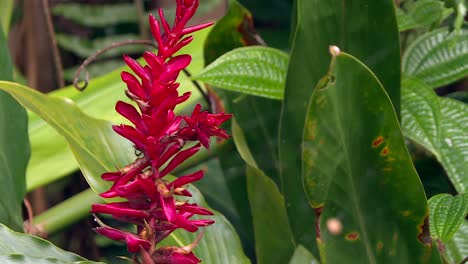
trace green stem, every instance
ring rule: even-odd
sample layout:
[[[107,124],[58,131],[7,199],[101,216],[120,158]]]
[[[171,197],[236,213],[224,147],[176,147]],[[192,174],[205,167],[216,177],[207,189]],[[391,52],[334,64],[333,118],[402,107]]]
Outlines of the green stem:
[[[39,215],[34,218],[33,223],[47,234],[52,234],[90,215],[91,204],[102,203],[105,201],[97,195],[92,189],[88,189],[62,202]],[[186,161],[173,171],[174,176],[175,175],[179,174],[200,164],[216,156],[219,152],[227,150],[229,146],[225,143],[215,145],[212,149],[200,151],[199,153]]]
[[[92,189],[88,189],[60,203],[35,217],[33,223],[39,227],[48,234],[54,233],[88,216],[91,208],[91,204],[102,203],[103,199],[98,196]]]

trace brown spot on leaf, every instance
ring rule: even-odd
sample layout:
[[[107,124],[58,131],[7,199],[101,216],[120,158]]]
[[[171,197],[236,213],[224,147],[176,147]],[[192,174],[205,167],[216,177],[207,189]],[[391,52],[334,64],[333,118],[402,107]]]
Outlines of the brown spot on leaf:
[[[380,153],[381,156],[387,156],[389,152],[389,150],[387,146],[383,148]]]
[[[417,235],[418,240],[426,246],[431,246],[432,242],[432,240],[430,236],[429,227],[429,218],[427,215],[424,219],[422,224],[418,225],[419,234]]]
[[[373,141],[372,146],[374,148],[375,148],[379,146],[384,142],[384,138],[381,136],[379,136]]]
[[[358,239],[359,238],[359,234],[356,232],[352,232],[350,233],[345,236],[347,240],[352,241],[354,241]]]
[[[323,211],[323,206],[315,208],[314,207],[315,217],[315,222],[316,236],[317,240],[321,240],[320,225],[320,217]]]

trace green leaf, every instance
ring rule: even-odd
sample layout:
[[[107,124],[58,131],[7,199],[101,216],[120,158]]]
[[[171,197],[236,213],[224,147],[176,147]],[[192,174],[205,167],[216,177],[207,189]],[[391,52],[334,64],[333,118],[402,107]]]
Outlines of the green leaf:
[[[58,134],[55,130],[38,116],[32,113],[29,117],[29,132],[32,150],[32,156],[27,171],[27,190],[32,190],[36,188],[47,184],[63,177],[78,169],[78,165],[65,139]],[[96,118],[104,119],[116,123],[121,123],[125,121],[115,110],[115,103],[119,100],[127,101],[124,91],[124,83],[121,81],[120,74],[122,70],[130,71],[123,67],[103,76],[95,79],[91,79],[87,88],[84,92],[78,92],[72,85],[65,88],[52,92],[51,95],[65,97],[69,98],[75,102],[84,113]],[[203,30],[194,34],[195,39],[186,47],[179,52],[191,54],[193,58],[192,62],[187,69],[192,73],[197,73],[203,66],[203,57],[201,48],[209,31]],[[190,105],[201,98],[200,94],[196,89],[192,82],[185,76],[181,74],[178,80],[181,84],[181,91],[191,91],[192,95],[190,99],[180,107]]]
[[[446,250],[445,254],[451,262],[449,263],[462,263],[463,259],[464,261],[468,255],[468,221],[464,220],[462,224],[450,241],[444,243],[445,249]]]
[[[15,232],[0,224],[0,262],[5,264],[14,263],[35,263],[51,263],[77,263],[86,264],[99,263],[97,262],[87,261],[87,260],[73,253],[65,251],[55,246],[48,241],[34,236]]]
[[[98,193],[104,192],[110,187],[110,183],[101,179],[101,174],[107,171],[115,171],[117,167],[127,165],[128,161],[134,156],[132,143],[124,139],[112,130],[111,124],[106,121],[93,118],[85,114],[78,108],[74,102],[67,98],[51,96],[46,95],[24,86],[9,82],[0,81],[0,90],[6,91],[25,107],[34,112],[47,122],[59,133],[66,139],[86,179],[91,187]]]
[[[235,143],[240,155],[247,164],[247,188],[250,205],[253,218],[257,263],[261,264],[266,263],[287,263],[292,257],[295,247],[294,239],[289,226],[288,219],[283,197],[274,182],[259,169],[249,149],[242,130],[234,119],[232,122],[232,131]]]
[[[440,98],[425,84],[421,81],[415,78],[405,78],[402,83],[402,126],[405,136],[430,151],[443,166],[456,190],[460,193],[466,192],[468,185],[468,164],[465,159],[468,155],[468,120],[468,106],[465,104],[456,100],[448,98]]]
[[[137,12],[134,4],[130,4],[123,3],[108,5],[90,5],[74,3],[62,3],[64,4],[59,4],[53,7],[52,13],[57,16],[61,16],[79,24],[84,26],[95,27],[100,27],[115,26],[116,24],[129,23],[137,23],[138,19]]]
[[[74,35],[56,34],[56,35],[57,44],[65,50],[72,52],[82,58],[87,58],[93,55],[97,51],[109,46],[112,44],[128,40],[137,40],[141,37],[135,34],[131,34],[113,35],[101,38],[93,39],[93,40]],[[115,57],[124,54],[132,54],[144,51],[147,47],[140,45],[128,45],[113,49],[101,55],[100,58],[104,58]]]
[[[425,34],[416,39],[408,48],[403,57],[402,65],[402,69],[405,74],[416,77],[422,80],[428,85],[433,88],[440,87],[449,84],[465,77],[468,75],[468,64],[465,62],[468,61],[468,29],[461,29],[460,34],[450,33],[448,28],[441,28]]]
[[[400,9],[397,10],[397,18],[399,31],[406,31],[406,30],[424,27],[428,27],[441,21],[453,12],[453,9],[444,7],[444,2],[437,0],[421,0],[411,4],[408,8],[407,13]]]
[[[27,132],[27,118],[26,111],[7,93],[0,91],[0,189],[0,222],[5,224],[16,230],[22,230],[23,223],[22,210],[22,204],[26,191],[25,174],[27,165],[30,155],[30,147]],[[0,26],[0,80],[11,80],[13,68],[8,49],[5,37]]]
[[[217,59],[200,72],[194,79],[202,81],[214,86],[246,94],[275,99],[282,99],[284,91],[285,74],[287,69],[288,59],[288,55],[278,50],[271,48],[258,46],[252,47],[239,48],[226,53]]]
[[[192,186],[190,186],[189,190],[193,195],[190,201],[209,209],[215,214],[211,217],[203,216],[203,218],[210,218],[216,222],[212,225],[205,228],[203,237],[194,251],[197,257],[201,259],[205,263],[247,264],[251,263],[244,253],[238,236],[235,229],[223,215],[209,208],[200,192]],[[198,234],[188,232],[184,230],[177,230],[161,243],[164,245],[168,245],[185,246],[192,243],[196,238]]]
[[[362,0],[356,1],[334,0],[327,1],[311,0],[297,0],[297,26],[294,30],[289,67],[286,79],[286,87],[280,125],[279,150],[282,190],[285,197],[290,222],[296,241],[315,253],[315,232],[313,224],[314,213],[309,206],[303,190],[301,175],[301,155],[302,133],[306,116],[307,103],[316,83],[326,74],[329,66],[330,56],[327,51],[330,45],[338,45],[342,50],[353,54],[371,68],[379,78],[389,94],[397,113],[400,108],[400,47],[393,0]]]
[[[10,27],[10,22],[13,10],[14,4],[14,0],[3,0],[1,1],[0,2],[0,22],[2,34],[6,35],[7,37]]]
[[[306,264],[304,263],[311,264],[318,264],[321,262],[318,262],[316,258],[304,247],[301,245],[299,245],[294,252],[294,254],[289,263],[290,264]]]
[[[463,222],[468,212],[468,193],[460,194],[455,197],[449,194],[440,194],[433,197],[429,200],[430,218],[430,231],[433,238],[439,239],[443,242],[450,240]]]
[[[304,131],[303,152],[303,173],[304,187],[310,203],[318,217],[316,228],[317,239],[320,246],[322,262],[333,263],[345,263],[352,259],[352,263],[435,263],[439,260],[436,248],[432,247],[428,223],[428,209],[423,187],[413,166],[402,136],[396,115],[390,100],[382,85],[370,69],[355,58],[345,53],[333,57],[328,75],[324,79],[330,80],[315,88],[310,102]]]

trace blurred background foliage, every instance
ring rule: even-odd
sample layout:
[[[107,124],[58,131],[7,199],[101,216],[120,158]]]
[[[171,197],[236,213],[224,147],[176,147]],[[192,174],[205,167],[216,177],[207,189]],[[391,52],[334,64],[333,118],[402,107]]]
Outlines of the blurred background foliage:
[[[95,117],[117,122],[112,106],[116,100],[123,98],[123,86],[119,80],[118,69],[124,66],[121,58],[124,53],[136,58],[149,47],[135,45],[123,46],[102,54],[86,68],[92,79],[87,91],[81,94],[70,86],[78,66],[97,51],[119,41],[150,38],[146,14],[153,13],[160,7],[165,8],[169,21],[174,15],[174,0],[26,0],[6,1],[0,0],[0,9],[14,8],[12,18],[3,17],[12,24],[8,39],[11,55],[15,69],[12,79],[41,91],[71,97],[87,113]],[[46,124],[35,115],[29,114],[29,128],[32,144],[33,154],[28,171],[29,197],[35,214],[39,215],[54,205],[88,189],[88,185],[78,170],[78,166],[63,139],[50,140],[59,136],[55,131],[42,129]],[[235,226],[242,240],[246,254],[253,259],[254,251],[252,227],[245,224],[251,216],[249,208],[240,208],[247,194],[234,193],[240,189],[245,190],[245,184],[238,176],[244,173],[244,164],[231,141],[222,146],[224,151],[220,159],[207,155],[206,162],[197,167],[206,170],[206,177],[197,185],[211,206],[225,215]],[[466,38],[465,14],[460,0],[432,1],[395,0],[402,52],[412,50],[411,43],[421,41],[420,36],[428,34],[441,26],[454,31],[454,41],[442,41],[436,45],[447,46]],[[265,121],[265,130],[247,139],[260,168],[281,188],[276,162],[277,129],[281,102],[262,98],[243,97],[236,93],[216,90],[223,99],[227,99],[225,107],[233,111],[244,130],[255,129],[261,120]],[[291,29],[294,25],[293,0],[239,0],[251,12],[260,43],[289,52]],[[111,263],[128,262],[114,257],[114,255],[127,255],[125,247],[104,238],[95,236],[91,228],[94,224],[87,215],[87,211],[80,212],[83,220],[66,229],[58,230],[48,238],[56,244],[90,259],[101,259]],[[426,142],[407,141],[412,158],[423,183],[428,198],[440,193],[456,194],[456,190],[443,167],[438,161],[441,149],[430,139]],[[466,77],[454,76],[455,82],[435,80],[427,90],[434,90],[437,95],[468,102],[468,85]],[[192,23],[219,20],[228,10],[230,0],[205,0]],[[205,55],[205,63],[202,57],[203,41],[206,37],[206,32],[190,51],[194,58],[194,64],[190,70],[195,73],[223,53],[242,44],[238,43],[230,47]],[[414,64],[414,59],[402,57],[404,74],[425,78],[433,77],[432,73],[416,70],[426,68]],[[250,119],[252,111],[258,111],[258,107],[272,110],[257,120]],[[53,182],[41,182],[38,172],[49,173]],[[419,111],[408,107],[414,115]],[[413,141],[417,136],[406,135]],[[86,78],[83,71],[79,80]],[[195,101],[202,102],[199,94]],[[432,143],[436,147],[428,151]],[[88,196],[95,202],[96,196]],[[194,169],[189,165],[184,169]],[[466,223],[462,231],[466,233]],[[456,63],[449,58],[447,62]],[[460,60],[467,59],[465,54]],[[231,108],[235,102],[237,108]],[[407,85],[414,84],[407,80]],[[462,235],[456,234],[458,240]],[[13,4],[1,6],[9,2]]]

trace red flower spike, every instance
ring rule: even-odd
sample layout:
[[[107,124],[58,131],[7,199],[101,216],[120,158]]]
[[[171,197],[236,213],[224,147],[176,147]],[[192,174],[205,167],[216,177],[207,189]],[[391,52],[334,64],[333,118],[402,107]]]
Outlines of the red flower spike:
[[[132,253],[135,253],[139,251],[141,247],[145,249],[148,249],[151,245],[152,244],[148,241],[140,238],[136,235],[132,233],[128,232],[126,232],[111,228],[107,227],[98,227],[100,228],[95,228],[94,231],[99,234],[103,235],[113,240],[125,241],[127,243],[128,251]]]
[[[190,93],[179,94],[177,79],[181,71],[189,65],[192,59],[189,55],[173,55],[193,40],[192,33],[212,25],[211,23],[186,27],[189,20],[194,16],[199,4],[199,0],[177,0],[176,16],[172,28],[167,21],[162,10],[158,10],[160,21],[149,15],[150,28],[158,47],[158,53],[144,52],[143,57],[147,65],[143,65],[128,56],[124,56],[125,62],[134,73],[122,72],[121,77],[127,88],[126,95],[139,107],[123,102],[117,102],[116,111],[131,122],[131,125],[123,124],[113,127],[114,131],[134,144],[139,153],[140,158],[116,172],[107,172],[102,174],[102,178],[113,183],[112,187],[100,195],[105,198],[120,198],[126,201],[106,204],[96,204],[92,206],[92,212],[107,214],[120,221],[125,221],[137,226],[138,234],[117,230],[105,225],[97,219],[100,226],[96,232],[112,239],[125,242],[130,253],[139,253],[140,257],[134,257],[134,263],[151,264],[162,263],[187,264],[202,262],[192,252],[201,237],[200,235],[193,244],[185,247],[160,247],[159,242],[178,229],[184,229],[190,232],[195,232],[201,228],[215,223],[210,219],[202,219],[190,220],[193,215],[213,215],[209,210],[193,203],[178,201],[175,197],[182,196],[191,197],[191,193],[184,186],[203,178],[203,172],[199,171],[180,177],[170,182],[163,178],[186,160],[198,152],[201,146],[209,149],[210,137],[228,138],[227,132],[220,127],[232,115],[224,114],[211,114],[202,110],[200,105],[196,106],[191,116],[179,116],[174,113],[176,107],[190,98]],[[191,146],[187,147],[187,142],[193,142]]]

